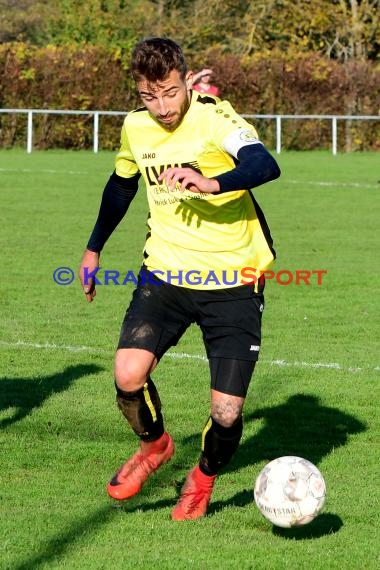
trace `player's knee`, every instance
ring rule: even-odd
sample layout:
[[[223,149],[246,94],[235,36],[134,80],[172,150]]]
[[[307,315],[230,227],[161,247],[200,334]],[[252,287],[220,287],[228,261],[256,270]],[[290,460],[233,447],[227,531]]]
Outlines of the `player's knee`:
[[[211,409],[211,415],[214,420],[220,425],[225,428],[230,428],[236,424],[240,420],[241,416],[241,409],[221,408],[217,405],[213,405]]]
[[[211,403],[211,416],[218,424],[224,428],[230,428],[236,424],[241,419],[244,402],[244,397],[235,396],[214,390],[212,390]]]
[[[116,354],[114,372],[116,384],[121,390],[128,392],[137,390],[143,387],[156,364],[156,357],[148,351],[137,349],[119,349]]]
[[[115,364],[114,373],[116,384],[120,389],[126,392],[134,391],[140,389],[146,382],[148,375],[143,367],[140,366],[138,362],[125,360],[120,360],[116,359]]]

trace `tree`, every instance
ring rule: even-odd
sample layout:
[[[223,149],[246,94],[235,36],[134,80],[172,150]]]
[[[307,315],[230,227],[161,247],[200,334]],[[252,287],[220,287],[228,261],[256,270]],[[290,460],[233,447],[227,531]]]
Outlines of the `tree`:
[[[374,59],[380,56],[380,0],[254,0],[165,0],[88,0],[84,3],[80,0],[0,0],[1,15],[0,43],[11,41],[24,41],[37,45],[93,44],[128,51],[136,41],[147,35],[164,35],[176,39],[189,55],[206,54],[208,50],[218,48],[221,52],[250,57],[257,52],[268,53],[275,49],[292,55],[302,52],[315,52],[340,61]]]
[[[288,52],[289,50],[293,53],[309,51],[322,53],[330,58],[346,61],[350,59],[374,59],[380,55],[380,0],[259,0],[249,4],[234,40],[235,48],[249,55],[258,50],[271,50],[276,48]],[[243,34],[242,23],[247,29]]]
[[[149,0],[88,0],[84,3],[80,0],[51,0],[55,7],[55,16],[46,24],[51,41],[56,45],[73,44],[81,44],[85,43],[113,48],[127,49],[139,39],[144,34],[146,27],[146,21],[150,21],[154,14],[154,6]]]
[[[374,59],[380,55],[380,0],[338,0],[333,4],[336,4],[336,18],[337,18],[335,34],[332,29],[326,37],[327,55],[336,57],[342,60],[354,59],[363,60],[368,58]]]
[[[45,23],[54,17],[54,12],[52,4],[47,0],[41,0],[37,1],[31,0],[0,0],[0,43],[4,43],[16,41],[27,41],[37,44],[43,43],[47,39],[45,35]]]

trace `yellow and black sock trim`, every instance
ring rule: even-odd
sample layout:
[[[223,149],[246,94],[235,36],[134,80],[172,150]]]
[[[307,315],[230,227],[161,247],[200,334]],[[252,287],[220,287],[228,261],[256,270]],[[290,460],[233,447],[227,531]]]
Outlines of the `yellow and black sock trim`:
[[[224,467],[228,464],[239,445],[243,429],[243,422],[241,416],[234,425],[230,427],[225,427],[221,425],[210,416],[202,432],[202,452],[200,462],[200,468],[203,473],[210,476],[216,474]]]
[[[164,432],[164,427],[163,418],[161,412],[161,402],[156,388],[151,378],[149,377],[143,387],[136,391],[130,392],[126,392],[120,389],[115,382],[116,392],[116,400],[119,408],[136,434],[143,440],[148,442],[158,439]]]

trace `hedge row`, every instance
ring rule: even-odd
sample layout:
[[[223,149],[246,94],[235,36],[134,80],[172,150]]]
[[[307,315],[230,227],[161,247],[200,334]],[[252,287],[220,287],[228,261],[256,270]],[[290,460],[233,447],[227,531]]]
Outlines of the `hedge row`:
[[[313,54],[300,54],[296,59],[279,52],[261,53],[246,59],[220,53],[216,50],[211,50],[202,57],[192,57],[189,62],[195,71],[207,65],[213,68],[215,81],[221,89],[223,97],[229,99],[238,111],[245,114],[307,114],[380,115],[380,69],[370,62],[353,61],[343,64]],[[48,46],[44,48],[37,48],[18,43],[0,45],[0,108],[17,108],[128,111],[140,105],[128,69],[129,54],[93,46],[85,46],[81,48]],[[34,124],[34,148],[54,147],[82,149],[92,148],[92,117],[87,115],[75,116],[37,115]],[[308,149],[328,147],[331,143],[331,127],[328,122],[299,120],[284,122],[283,145],[289,149]],[[339,139],[346,150],[380,149],[379,121],[339,121]],[[0,114],[0,147],[24,146],[26,135],[25,115]],[[122,117],[101,118],[100,127],[100,144],[102,149],[115,149],[118,145]],[[261,120],[258,125],[261,136],[268,146],[274,146],[275,132],[273,120],[263,125]]]

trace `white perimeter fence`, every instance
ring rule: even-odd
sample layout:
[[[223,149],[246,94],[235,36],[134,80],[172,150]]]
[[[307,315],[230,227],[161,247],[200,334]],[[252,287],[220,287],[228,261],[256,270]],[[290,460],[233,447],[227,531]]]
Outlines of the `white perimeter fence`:
[[[380,121],[380,116],[372,115],[288,115],[263,114],[242,114],[243,117],[249,119],[270,119],[275,120],[276,128],[276,153],[281,153],[282,122],[289,119],[294,120],[326,120],[331,122],[331,145],[332,153],[336,156],[338,147],[338,136],[337,127],[338,121],[355,121],[359,120],[364,121]],[[118,111],[64,110],[28,109],[0,109],[0,113],[13,114],[25,114],[27,117],[27,132],[26,149],[28,153],[31,153],[33,148],[33,115],[41,114],[44,115],[82,115],[93,116],[93,150],[96,154],[99,149],[99,120],[101,116],[125,116],[127,112]]]

